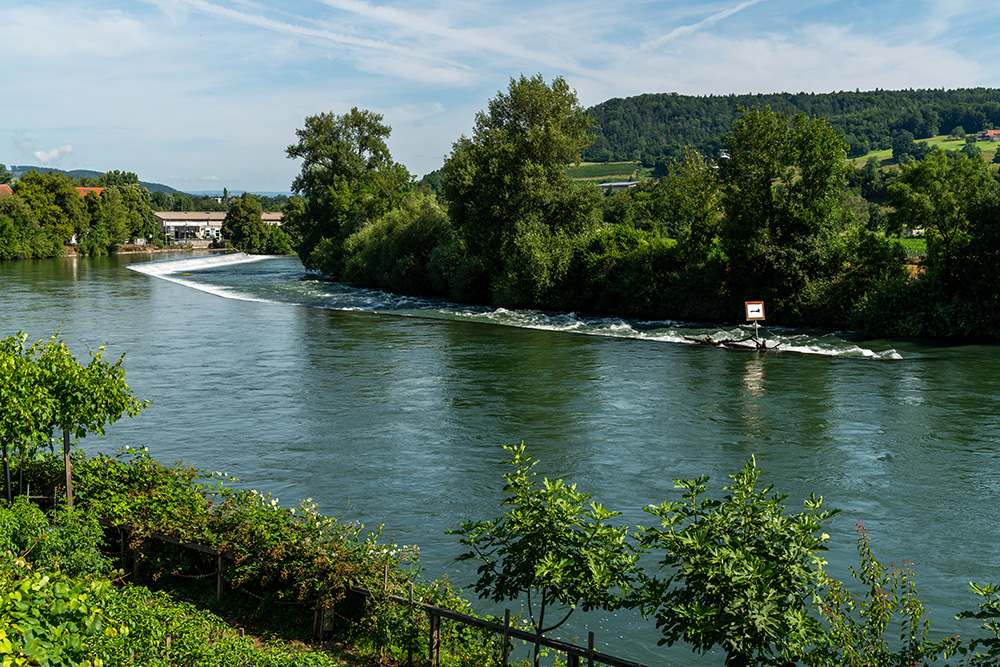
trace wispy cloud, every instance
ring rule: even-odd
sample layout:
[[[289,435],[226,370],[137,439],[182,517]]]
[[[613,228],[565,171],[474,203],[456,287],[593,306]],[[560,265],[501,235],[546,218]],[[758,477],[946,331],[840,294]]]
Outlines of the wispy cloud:
[[[48,0],[0,10],[0,42],[8,53],[32,53],[1,72],[0,115],[20,128],[11,149],[21,160],[58,159],[60,166],[137,171],[144,180],[171,179],[183,173],[193,188],[206,173],[232,189],[284,189],[298,168],[283,152],[306,115],[327,111],[342,113],[354,105],[382,113],[394,132],[389,142],[395,158],[419,175],[438,167],[454,141],[472,128],[475,113],[519,74],[565,77],[585,106],[635,94],[674,91],[687,94],[1000,85],[993,63],[1000,61],[1000,42],[991,37],[1000,26],[1000,7],[978,6],[971,0],[914,0],[887,25],[885,9],[819,0],[795,3],[758,0],[636,0],[625,9],[605,0],[288,0],[276,4],[260,0],[94,0],[85,11],[75,0]]]
[[[641,51],[648,51],[683,36],[697,32],[705,28],[710,27],[731,16],[752,6],[759,4],[762,0],[746,0],[746,1],[718,12],[696,23],[679,26],[654,41],[646,43],[641,46]]]

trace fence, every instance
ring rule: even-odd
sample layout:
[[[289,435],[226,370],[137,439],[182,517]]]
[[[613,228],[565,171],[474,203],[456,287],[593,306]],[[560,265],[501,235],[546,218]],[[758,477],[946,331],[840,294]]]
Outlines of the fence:
[[[428,616],[429,626],[427,666],[438,667],[442,651],[441,632],[441,620],[446,619],[502,635],[502,652],[499,663],[502,667],[508,667],[511,640],[520,640],[567,655],[567,667],[581,667],[583,659],[588,667],[600,664],[612,667],[646,667],[642,664],[602,653],[594,649],[594,632],[588,632],[588,645],[584,647],[558,640],[542,637],[511,626],[509,609],[505,613],[504,623],[499,623],[412,600],[412,583],[409,598],[392,595],[379,595],[395,604],[423,611]],[[235,560],[235,554],[220,551],[210,546],[184,541],[168,535],[157,533],[149,533],[147,538],[189,549],[216,557],[216,600],[221,601],[226,593],[226,562]],[[312,636],[319,641],[323,640],[329,616],[336,612],[318,603],[313,618]],[[100,524],[121,531],[121,556],[123,563],[126,551],[124,534],[130,529],[102,519]],[[351,586],[347,590],[364,598],[373,597],[373,592],[366,588]],[[133,554],[133,574],[138,561]]]

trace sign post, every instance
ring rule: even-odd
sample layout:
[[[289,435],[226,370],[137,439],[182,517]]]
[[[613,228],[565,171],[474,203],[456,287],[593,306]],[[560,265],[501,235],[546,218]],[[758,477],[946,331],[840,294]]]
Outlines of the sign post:
[[[758,329],[758,322],[765,319],[764,310],[764,301],[747,301],[745,304],[747,321],[752,321],[754,324],[754,338],[757,339]]]

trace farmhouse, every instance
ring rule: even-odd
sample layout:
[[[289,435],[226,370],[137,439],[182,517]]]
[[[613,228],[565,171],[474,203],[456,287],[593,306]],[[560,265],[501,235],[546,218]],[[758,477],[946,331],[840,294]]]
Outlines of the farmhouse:
[[[994,141],[1000,138],[1000,130],[994,130],[982,130],[977,133],[977,140]]]

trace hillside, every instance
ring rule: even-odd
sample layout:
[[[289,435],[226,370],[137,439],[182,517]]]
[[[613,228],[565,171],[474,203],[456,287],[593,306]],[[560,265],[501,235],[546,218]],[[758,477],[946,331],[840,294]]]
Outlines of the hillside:
[[[22,165],[12,165],[7,168],[13,174],[14,178],[20,178],[20,176],[29,171],[37,171],[41,173],[51,172],[64,173],[76,178],[97,178],[102,175],[102,172],[90,170],[74,170],[68,171],[60,169],[49,167]],[[151,192],[163,192],[169,194],[184,194],[178,190],[166,185],[156,183],[140,181],[141,185]]]
[[[596,139],[583,155],[584,160],[594,162],[641,160],[647,167],[668,158],[679,156],[686,145],[706,154],[715,154],[723,145],[722,139],[743,107],[768,106],[777,111],[801,112],[825,118],[832,127],[845,136],[851,156],[860,156],[874,150],[890,148],[893,137],[905,131],[920,139],[951,132],[955,127],[962,127],[967,133],[1000,126],[1000,90],[987,88],[972,89],[851,92],[712,96],[687,96],[674,93],[647,94],[623,99],[615,98],[588,109]]]

